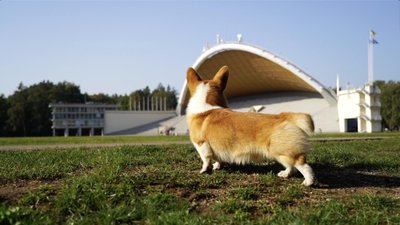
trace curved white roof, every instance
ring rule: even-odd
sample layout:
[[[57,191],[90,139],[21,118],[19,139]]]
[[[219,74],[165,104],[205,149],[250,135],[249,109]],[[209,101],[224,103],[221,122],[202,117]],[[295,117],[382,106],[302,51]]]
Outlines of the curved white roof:
[[[196,70],[203,79],[211,79],[221,66],[226,65],[230,67],[230,74],[227,87],[225,91],[227,98],[252,95],[261,94],[269,92],[291,92],[295,91],[320,93],[323,98],[331,105],[336,105],[336,96],[314,78],[293,64],[270,52],[260,48],[246,44],[238,43],[226,43],[217,45],[203,52],[195,62],[192,67]],[[177,110],[179,114],[183,114],[189,99],[188,89],[185,81],[179,98]]]

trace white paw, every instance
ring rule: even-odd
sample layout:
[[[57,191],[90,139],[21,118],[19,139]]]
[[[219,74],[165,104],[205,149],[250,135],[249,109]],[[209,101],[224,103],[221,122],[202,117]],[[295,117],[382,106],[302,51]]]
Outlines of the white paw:
[[[284,170],[280,171],[277,175],[279,177],[285,178],[289,177],[290,173],[290,171]]]
[[[312,179],[305,179],[302,184],[306,186],[310,186],[314,183]]]
[[[200,174],[202,174],[206,172],[210,169],[211,169],[209,164],[207,165],[203,165],[202,169],[200,170]]]
[[[215,162],[213,165],[213,170],[219,170],[221,168],[221,164],[219,162]]]
[[[202,168],[199,173],[202,174],[208,171],[207,170],[207,169]]]

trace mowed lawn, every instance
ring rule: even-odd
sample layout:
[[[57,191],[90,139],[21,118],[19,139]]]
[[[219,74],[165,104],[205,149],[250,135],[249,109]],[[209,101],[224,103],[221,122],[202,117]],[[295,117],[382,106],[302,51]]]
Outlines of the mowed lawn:
[[[300,175],[287,179],[278,178],[276,175],[282,168],[279,164],[272,162],[263,165],[229,166],[209,174],[199,174],[201,160],[192,146],[184,144],[180,145],[173,144],[90,148],[54,149],[38,151],[0,151],[0,224],[197,224],[400,224],[400,135],[388,135],[391,137],[380,140],[361,140],[341,142],[312,142],[312,150],[309,156],[309,162],[315,171],[318,182],[314,187],[303,187],[301,183],[303,179]]]
[[[86,136],[72,136],[68,137],[59,136],[55,137],[0,137],[0,146],[31,145],[49,145],[80,144],[97,144],[102,143],[106,144],[113,143],[142,143],[165,142],[188,141],[190,137],[186,136],[94,136],[90,137]]]

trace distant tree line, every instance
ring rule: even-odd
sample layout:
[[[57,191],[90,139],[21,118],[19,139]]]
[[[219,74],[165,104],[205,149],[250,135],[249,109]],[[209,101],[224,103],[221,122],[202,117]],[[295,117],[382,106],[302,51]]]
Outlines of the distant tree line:
[[[375,83],[381,90],[380,100],[381,102],[381,109],[382,123],[383,127],[391,131],[400,131],[400,81],[375,81]]]
[[[48,81],[44,81],[27,87],[21,83],[13,94],[9,96],[0,95],[0,136],[47,136],[51,135],[51,112],[49,106],[50,103],[81,103],[88,102],[114,104],[119,105],[119,110],[139,109],[138,104],[141,104],[140,110],[151,110],[154,105],[154,101],[160,101],[165,98],[166,108],[169,110],[175,109],[177,102],[177,91],[169,86],[166,87],[160,84],[152,91],[147,87],[134,91],[128,95],[110,95],[102,93],[90,95],[86,93],[82,93],[78,85],[65,81],[55,84]],[[376,81],[375,83],[381,90],[381,107],[382,125],[389,130],[396,131],[400,130],[400,81]]]
[[[169,110],[175,109],[177,102],[177,91],[169,86],[165,87],[160,83],[156,89],[151,91],[149,87],[137,90],[128,95],[110,95],[102,93],[90,95],[86,93],[82,93],[79,86],[73,83],[64,81],[56,84],[49,81],[43,81],[28,87],[20,83],[16,91],[11,95],[7,97],[2,94],[0,96],[0,136],[47,136],[52,135],[51,126],[51,110],[48,105],[51,103],[83,103],[88,102],[114,104],[119,105],[119,110],[129,110],[132,106],[134,99],[157,99],[165,99],[166,104],[165,108]]]

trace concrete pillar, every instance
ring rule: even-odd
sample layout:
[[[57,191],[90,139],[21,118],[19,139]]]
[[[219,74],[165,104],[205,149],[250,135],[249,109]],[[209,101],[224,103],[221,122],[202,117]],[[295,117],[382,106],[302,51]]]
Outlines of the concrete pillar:
[[[69,136],[69,130],[70,129],[66,128],[64,130],[64,136],[67,137]]]
[[[94,134],[94,128],[90,128],[90,131],[89,136],[93,136]]]

